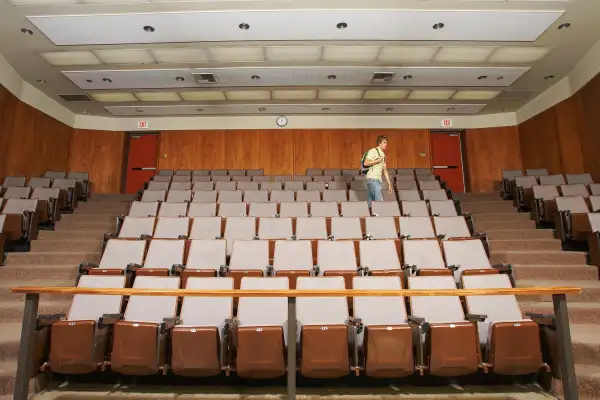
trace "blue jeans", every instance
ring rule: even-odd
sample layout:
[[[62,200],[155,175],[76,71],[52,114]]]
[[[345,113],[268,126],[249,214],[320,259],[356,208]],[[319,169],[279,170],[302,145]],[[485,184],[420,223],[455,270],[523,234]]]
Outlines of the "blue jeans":
[[[371,207],[372,201],[383,201],[382,186],[382,182],[377,180],[371,179],[367,179],[368,199],[368,206]]]

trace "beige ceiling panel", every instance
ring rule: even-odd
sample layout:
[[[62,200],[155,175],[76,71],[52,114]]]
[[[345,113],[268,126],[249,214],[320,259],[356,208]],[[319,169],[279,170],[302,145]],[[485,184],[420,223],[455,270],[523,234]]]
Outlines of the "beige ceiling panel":
[[[326,61],[353,62],[366,62],[373,61],[376,59],[381,47],[379,46],[357,46],[344,45],[340,46],[324,46],[323,53],[323,60]]]
[[[226,99],[224,92],[220,91],[186,91],[184,92],[179,92],[179,94],[183,100],[190,101],[225,101]]]
[[[317,90],[272,90],[271,92],[273,100],[312,100],[317,98]]]
[[[181,98],[177,92],[140,92],[134,94],[140,101],[147,102],[166,101],[164,102],[171,101],[177,101],[175,102],[181,101]]]
[[[267,61],[276,62],[315,62],[321,60],[322,50],[322,46],[270,46],[265,48]]]
[[[397,90],[392,89],[388,90],[367,90],[364,92],[363,99],[370,100],[400,100],[406,98],[410,92],[409,90]]]
[[[450,47],[443,46],[434,57],[434,60],[440,62],[457,62],[461,63],[472,62],[484,62],[497,47],[485,46],[448,46]]]
[[[475,90],[460,90],[462,91],[457,91],[453,97],[454,100],[490,100],[495,98],[502,92],[498,91],[487,91],[483,90],[479,91]]]
[[[431,61],[438,50],[440,46],[382,46],[378,59],[384,62],[427,62]]]
[[[208,49],[212,61],[217,62],[256,62],[265,61],[265,52],[263,47],[212,47]]]
[[[524,63],[537,61],[543,58],[549,53],[550,49],[546,47],[500,47],[489,58],[489,62],[522,62]]]
[[[151,64],[155,62],[153,58],[146,49],[118,49],[114,50],[94,50],[95,55],[105,64]]]
[[[90,97],[99,102],[135,102],[139,100],[132,93],[120,92],[107,92],[105,93],[97,93],[89,94]]]
[[[92,51],[68,51],[66,52],[49,52],[40,54],[46,61],[52,65],[57,66],[82,65],[100,65],[101,62]]]
[[[354,100],[362,98],[364,90],[348,89],[321,89],[318,93],[318,98],[328,100]]]
[[[208,54],[206,49],[194,48],[158,48],[149,50],[156,62],[161,63],[204,63],[209,61]]]
[[[454,95],[455,91],[453,90],[414,90],[409,94],[408,99],[413,100],[448,100]]]
[[[265,100],[270,100],[271,98],[270,92],[265,90],[247,90],[245,91],[226,91],[225,94],[227,99],[233,101],[244,101]]]

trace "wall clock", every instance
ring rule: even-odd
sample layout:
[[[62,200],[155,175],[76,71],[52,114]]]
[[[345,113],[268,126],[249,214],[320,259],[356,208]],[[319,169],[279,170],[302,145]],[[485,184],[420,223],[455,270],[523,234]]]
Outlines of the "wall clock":
[[[287,117],[283,116],[279,116],[276,120],[276,122],[279,127],[283,127],[287,125],[288,121]]]

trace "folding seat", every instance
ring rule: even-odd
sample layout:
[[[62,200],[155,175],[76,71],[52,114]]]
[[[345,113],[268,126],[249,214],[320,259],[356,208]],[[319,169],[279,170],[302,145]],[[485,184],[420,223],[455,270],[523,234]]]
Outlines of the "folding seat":
[[[134,217],[128,216],[124,218],[122,226],[118,233],[117,237],[121,239],[140,239],[149,238],[153,236],[156,220],[154,217]]]
[[[401,239],[412,239],[435,238],[435,235],[431,219],[430,217],[399,217],[399,231]]]
[[[283,182],[292,180],[292,176],[290,175],[274,175],[273,177],[273,181],[276,182],[282,181]]]
[[[437,179],[437,177],[435,175],[431,174],[420,174],[422,175],[417,175],[417,180],[420,181],[436,181]]]
[[[306,190],[317,190],[322,191],[326,189],[326,182],[320,181],[316,182],[308,181],[310,182],[306,182]]]
[[[244,175],[245,176],[239,175],[241,176],[231,176],[232,180],[238,182],[238,188],[240,182],[251,182],[253,177]]]
[[[106,357],[109,353],[112,328],[115,318],[120,319],[123,297],[119,295],[84,295],[78,294],[73,297],[67,316],[64,320],[54,322],[51,326],[51,335],[48,362],[43,365],[55,373],[72,375],[93,373],[103,367]],[[83,276],[78,281],[77,288],[85,288],[122,289],[125,285],[125,276]]]
[[[340,203],[341,209],[341,216],[346,217],[367,217],[371,215],[368,205],[366,201],[361,202],[357,201],[351,202],[344,202]]]
[[[274,245],[273,268],[273,275],[280,277],[287,277],[289,280],[289,289],[295,289],[297,278],[301,276],[310,276],[317,271],[314,266],[312,242],[307,240],[277,240]]]
[[[323,175],[331,176],[340,175],[342,174],[341,169],[329,169],[325,168],[323,172]]]
[[[421,181],[418,181],[419,188],[422,190],[436,190],[441,189],[441,187],[440,182],[436,180],[430,181],[425,181],[419,180]]]
[[[279,181],[275,182],[261,182],[260,187],[263,190],[281,190],[283,186],[282,183],[282,181]]]
[[[548,170],[544,168],[542,169],[526,169],[526,175],[529,176],[539,177],[548,175]]]
[[[224,225],[225,220],[221,217],[208,216],[192,217],[192,225],[189,238],[191,240],[201,239],[202,240],[211,240],[218,239],[223,237]]]
[[[0,265],[4,265],[4,263],[6,255],[5,250],[6,240],[6,236],[4,233],[4,226],[6,218],[6,215],[1,215],[0,213]],[[0,199],[0,210],[1,210],[3,203],[4,199]]]
[[[168,191],[166,202],[169,203],[178,203],[191,202],[192,192],[191,190],[174,190],[172,189]]]
[[[248,212],[247,207],[247,203],[243,202],[237,202],[235,203],[223,203],[219,204],[218,211],[218,216],[225,217],[246,217]]]
[[[373,216],[386,217],[397,217],[401,216],[400,209],[397,201],[384,201],[382,202],[372,202],[371,209]]]
[[[350,184],[350,189],[356,191],[366,191],[367,189],[366,181],[352,181]]]
[[[558,213],[555,216],[555,223],[556,233],[563,243],[568,240],[582,241],[586,241],[591,231],[589,220],[587,215],[590,211],[588,205],[583,196],[570,196],[568,197],[556,197],[555,200]]]
[[[492,274],[496,274],[501,272],[511,274],[511,267],[505,264],[491,265],[489,259],[482,241],[476,238],[471,239],[451,240],[445,240],[441,242],[447,266],[454,271],[454,276],[459,283],[461,276],[471,275]]]
[[[358,241],[350,240],[328,241],[320,240],[317,243],[317,266],[320,275],[327,276],[341,276],[345,278],[347,290],[352,288],[352,277],[358,275]]]
[[[321,192],[318,190],[300,190],[296,191],[296,201],[301,202],[320,202],[321,200]]]
[[[398,199],[401,201],[420,201],[421,199],[421,195],[419,191],[417,190],[397,190]]]
[[[315,176],[313,177],[313,181],[318,182],[323,182],[327,183],[332,181],[333,179],[333,177],[329,175],[325,175],[323,176]]]
[[[566,174],[566,180],[568,184],[582,184],[586,185],[594,183],[593,179],[589,173],[584,173],[582,174]]]
[[[226,268],[227,248],[227,244],[226,240],[216,240],[212,239],[208,240],[196,239],[190,241],[187,257],[185,265],[175,267],[173,273],[181,275],[182,287],[186,287],[187,280],[192,277],[217,277],[220,270]]]
[[[167,192],[166,190],[145,190],[142,195],[141,200],[143,202],[154,202],[158,201],[161,202],[165,201],[166,196]]]
[[[254,202],[250,203],[248,215],[254,217],[278,217],[277,210],[277,204],[272,202]]]
[[[330,239],[335,240],[346,240],[350,239],[355,240],[362,240],[365,236],[363,227],[360,218],[356,217],[331,217],[331,235]]]
[[[293,233],[292,218],[261,217],[259,220],[258,231],[258,238],[261,240],[291,240],[293,237]]]
[[[26,177],[22,176],[8,176],[4,179],[3,186],[4,188],[13,187],[24,187],[26,182]]]
[[[35,188],[50,188],[51,184],[51,178],[47,178],[31,177],[28,183],[28,187]]]
[[[541,185],[554,185],[558,186],[561,185],[566,184],[564,177],[561,173],[557,175],[552,175],[540,176],[539,179]]]
[[[403,269],[408,269],[412,274],[423,275],[448,275],[452,276],[452,270],[447,268],[443,258],[442,252],[438,239],[422,239],[420,240],[404,240],[402,243],[402,248],[404,264]]]
[[[194,175],[192,179],[192,180],[194,187],[195,188],[198,183],[201,182],[211,182],[213,186],[212,188],[207,190],[213,190],[214,184],[214,182],[212,181],[210,176],[206,175]]]
[[[359,175],[360,171],[357,169],[342,169],[342,175],[347,175],[352,176]]]
[[[419,328],[417,354],[417,368],[423,372],[427,371],[433,376],[456,376],[469,375],[477,372],[481,361],[478,336],[475,322],[482,319],[473,318],[473,322],[467,321],[459,296],[453,296],[435,297],[431,296],[410,297],[411,315],[408,320]],[[454,278],[450,276],[409,276],[408,281],[408,289],[423,290],[456,289]]]
[[[226,175],[211,175],[211,180],[215,182],[232,182],[231,177],[232,176]],[[236,182],[234,181],[233,181],[234,183]]]
[[[523,209],[530,207],[533,200],[533,186],[538,185],[537,179],[533,176],[524,176],[522,177],[515,177],[514,192],[514,200],[513,202],[516,207]]]
[[[106,244],[101,260],[99,264],[80,264],[79,269],[79,275],[81,279],[85,274],[92,275],[123,275],[131,271],[136,268],[140,268],[143,263],[146,253],[147,241],[143,240],[130,240],[110,239]],[[127,284],[131,283],[130,275]]]
[[[366,175],[355,175],[357,176],[353,176],[353,181],[366,181]]]
[[[57,179],[57,178],[61,179],[66,177],[66,172],[62,171],[46,171],[44,177],[55,179]]]
[[[215,190],[220,191],[224,190],[231,191],[235,191],[237,187],[237,182],[233,181],[228,181],[226,182],[222,181],[218,181],[216,182],[215,183]]]
[[[415,177],[411,174],[409,175],[398,175],[395,177],[396,183],[401,182],[416,182],[415,179]]]
[[[3,195],[3,198],[8,199],[29,199],[30,196],[32,192],[32,188],[30,187],[7,187]]]
[[[284,180],[283,185],[284,190],[304,190],[304,182],[302,181],[285,181]]]
[[[381,216],[377,217],[369,217],[365,218],[365,231],[367,239],[398,239],[399,235],[399,229],[396,217],[386,217]]]
[[[310,215],[313,217],[339,217],[339,207],[337,202],[312,202],[310,205]]]
[[[296,222],[295,235],[297,240],[326,240],[329,238],[326,220],[324,217],[297,217]]]
[[[246,174],[249,176],[264,176],[264,169],[248,169]]]
[[[257,229],[257,219],[254,217],[228,217],[225,225],[224,236],[227,242],[227,255],[230,255],[235,241],[239,240],[244,241],[251,241],[258,238],[256,233]]]
[[[218,192],[213,190],[195,190],[193,194],[193,197],[192,202],[195,203],[216,203],[217,199],[217,196]]]
[[[600,196],[589,196],[588,200],[589,202],[590,208],[592,212],[598,212],[600,209]]]
[[[260,183],[265,182],[270,182],[271,178],[270,176],[258,175],[254,175],[256,176],[253,176],[252,180]]]
[[[408,180],[406,181],[397,181],[396,184],[396,188],[399,190],[417,190],[418,188],[417,182],[413,180]]]
[[[37,199],[39,203],[38,212],[39,210],[38,221],[40,223],[44,223],[48,222],[52,223],[57,222],[60,218],[60,210],[65,207],[66,203],[65,193],[57,188],[35,188],[29,197],[32,199]]]
[[[158,201],[154,202],[149,202],[133,201],[129,210],[128,216],[135,217],[154,217],[157,215],[159,206],[160,203]]]
[[[352,339],[356,339],[356,330],[354,326],[347,326],[349,321],[348,302],[344,297],[299,297],[297,301],[297,317],[300,327],[300,371],[303,376],[310,378],[336,378],[348,375],[351,371],[349,352],[349,329],[352,334]],[[328,278],[316,277],[298,277],[297,284],[297,290],[342,290],[347,287],[342,277],[332,277]],[[347,242],[328,242],[338,244]]]
[[[244,240],[236,239],[233,243],[229,265],[225,271],[221,271],[221,276],[225,272],[227,276],[234,278],[234,288],[239,290],[241,281],[243,277],[260,277],[265,276],[270,264],[269,240]]]
[[[363,366],[366,376],[377,378],[399,378],[414,375],[415,367],[413,353],[413,333],[412,328],[407,322],[407,316],[404,297],[398,296],[396,297],[354,297],[353,315],[355,320],[359,318],[365,332],[358,335],[358,342],[359,352],[362,356],[358,364]],[[403,290],[401,278],[392,276],[380,276],[378,277],[353,277],[353,288],[361,290]]]
[[[218,198],[217,203],[221,203],[242,202],[242,196],[243,192],[240,190],[221,190],[219,191],[218,192]]]
[[[520,169],[516,170],[508,170],[502,169],[502,189],[501,194],[505,200],[509,199],[513,195],[515,182],[515,178],[523,176],[523,172]]]
[[[173,203],[163,202],[160,207],[158,215],[160,217],[186,217],[188,212],[188,203]]]
[[[304,175],[293,175],[292,180],[295,181],[300,181],[305,183],[311,181],[312,181],[312,176]]]
[[[439,189],[435,190],[422,190],[421,192],[424,200],[447,200],[448,198],[446,191],[442,189]]]
[[[231,171],[230,169],[228,174],[231,176],[244,176],[246,175],[246,171],[243,169],[232,169]]]
[[[432,216],[451,217],[458,215],[455,204],[452,200],[433,200],[428,203],[430,210]]]
[[[409,217],[427,217],[430,215],[427,207],[427,203],[424,201],[401,201],[402,212],[402,216]]]
[[[280,217],[308,217],[309,213],[308,212],[308,202],[280,202],[280,209],[279,213]]]
[[[206,169],[197,169],[192,171],[192,175],[193,177],[198,176],[209,176],[210,174],[210,170]]]
[[[5,215],[3,230],[7,241],[15,241],[24,240],[27,244],[32,240],[37,239],[38,225],[38,215],[40,211],[41,203],[36,199],[17,199],[9,198],[4,201],[4,206],[2,210],[2,215]]]
[[[548,366],[543,363],[540,339],[540,325],[528,318],[524,318],[516,297],[512,295],[499,295],[497,296],[465,296],[465,303],[468,314],[486,316],[485,321],[478,323],[479,339],[481,348],[483,349],[483,362],[488,365],[495,374],[506,375],[523,375],[537,373],[543,368]],[[462,277],[462,287],[466,289],[511,289],[512,285],[507,275],[476,275]]]
[[[210,175],[213,176],[228,176],[228,171],[225,169],[213,169],[215,170],[210,170]]]
[[[323,175],[323,170],[319,168],[307,168],[306,173],[307,176],[318,176]]]
[[[89,176],[88,172],[69,172],[68,177],[72,179],[76,179],[77,185],[80,185],[80,192],[82,195],[82,200],[87,201],[91,194],[91,183],[89,180]]]
[[[597,266],[600,265],[600,213],[598,212],[587,213],[591,233],[588,238],[589,254],[589,264]],[[593,196],[589,198],[594,200],[592,204],[592,209],[596,210],[600,209],[600,198],[597,196]],[[597,197],[594,199],[592,198]]]
[[[415,175],[432,175],[432,169],[430,168],[416,168],[414,169]]]
[[[323,191],[322,196],[324,202],[343,202],[348,201],[348,194],[346,190],[327,190]]]
[[[588,197],[589,193],[587,187],[583,184],[570,184],[566,185],[560,185],[560,191],[562,194],[562,196],[577,196]]]
[[[240,190],[258,190],[259,188],[259,183],[254,181],[246,181],[248,182],[241,181],[243,182],[238,182],[237,187]]]
[[[327,189],[330,190],[342,190],[346,191],[348,187],[346,182],[332,181],[327,184]]]
[[[385,202],[396,201],[397,203],[396,193],[392,192],[390,192],[387,190],[383,190],[382,193],[383,201]]]
[[[223,370],[227,370],[229,367],[227,350],[230,338],[229,333],[231,322],[233,318],[233,297],[188,296],[183,298],[179,320],[179,324],[174,327],[171,334],[171,370],[175,375],[191,377],[204,377],[217,375]],[[229,278],[201,277],[193,277],[187,280],[185,288],[199,290],[233,290],[233,280]]]
[[[560,196],[555,185],[537,185],[532,187],[533,195],[532,210],[532,214],[537,224],[544,222],[552,222],[557,212],[557,208],[555,198]]]
[[[269,194],[268,190],[246,190],[243,194],[243,199],[246,203],[257,202],[268,202],[268,198]]]
[[[153,237],[157,239],[188,239],[190,228],[190,217],[158,217]]]
[[[272,202],[294,202],[295,200],[295,191],[293,190],[273,190],[270,192],[269,201]]]
[[[600,184],[591,184],[588,186],[591,194],[594,195],[600,195]]]
[[[185,182],[172,182],[170,188],[170,190],[176,190],[180,191],[191,190],[191,182],[189,181]]]
[[[460,238],[467,238],[471,237],[471,233],[464,217],[460,216],[440,217],[436,216],[437,217],[433,217],[434,226],[437,237],[441,239]]]
[[[148,183],[169,183],[172,181],[172,177],[170,176],[165,176],[155,175],[154,177],[153,175],[151,182]]]
[[[347,188],[348,183],[353,181],[354,176],[352,175],[334,175],[333,178],[333,182],[338,183],[345,183]],[[331,187],[332,186],[328,187],[331,188]]]
[[[192,175],[192,171],[188,169],[182,169],[180,170],[176,170],[174,173],[175,176],[186,176],[188,177]]]
[[[177,314],[178,296],[139,296],[133,295],[129,298],[123,319],[114,325],[113,346],[110,364],[112,371],[128,375],[151,375],[167,371],[167,349],[171,332],[177,320]],[[174,290],[179,288],[180,282],[179,277],[140,276],[135,280],[133,288],[138,289],[157,289]]]
[[[349,201],[354,202],[366,202],[368,199],[368,192],[365,190],[349,190],[348,195]]]
[[[358,242],[360,257],[359,271],[362,270],[362,275],[383,276],[396,276],[403,277],[403,273],[399,256],[401,244],[400,240],[367,240]]]
[[[168,190],[170,186],[170,182],[164,182],[150,181],[148,185],[147,191],[155,191]]]
[[[184,259],[186,240],[157,240],[155,239],[150,241],[144,263],[140,268],[134,267],[133,270],[136,276],[136,280],[140,276],[169,276],[172,270],[184,264]]]
[[[395,171],[396,175],[408,175],[413,176],[414,174],[414,169],[410,168],[396,168]]]
[[[157,172],[157,176],[172,176],[174,171],[170,169],[162,169]]]

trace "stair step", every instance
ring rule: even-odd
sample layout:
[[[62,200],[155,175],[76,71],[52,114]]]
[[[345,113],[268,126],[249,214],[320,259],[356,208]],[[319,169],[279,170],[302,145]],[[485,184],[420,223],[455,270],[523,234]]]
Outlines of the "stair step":
[[[562,285],[561,281],[578,280],[583,280],[598,281],[598,269],[593,266],[583,264],[577,265],[524,265],[512,263],[514,275],[518,282],[521,280],[532,280],[537,279],[541,280],[556,281],[553,285]]]
[[[48,286],[53,287],[58,286],[69,287],[73,287],[75,283],[73,279],[34,279],[28,280],[24,279],[6,280],[0,271],[0,302],[21,302],[24,298],[20,295],[12,294],[11,289],[18,286]],[[52,301],[69,300],[73,295],[44,294],[42,298],[45,300]]]
[[[81,252],[102,252],[102,242],[99,238],[89,239],[82,239],[77,238],[73,239],[48,239],[31,241],[31,253],[40,252],[48,252],[57,251],[62,252],[74,249]]]
[[[595,324],[571,324],[570,328],[574,354],[574,361],[576,364],[591,365],[600,365],[600,336],[598,333],[599,326]]]
[[[116,222],[99,222],[77,221],[61,221],[56,224],[55,231],[67,231],[71,230],[90,231],[97,231],[114,232],[116,228]]]
[[[115,223],[116,217],[112,215],[102,214],[73,213],[75,214],[68,214],[62,215],[61,222],[59,223],[87,222],[98,222]]]
[[[571,324],[600,324],[600,303],[596,302],[568,302],[569,320]],[[551,301],[543,302],[523,301],[519,301],[521,308],[524,313],[531,313],[554,314],[553,304]]]
[[[453,198],[460,200],[462,204],[462,202],[475,202],[494,201],[503,200],[499,192],[493,192],[489,193],[457,193],[453,194]]]
[[[99,263],[100,259],[100,254],[97,252],[78,252],[73,251],[69,252],[49,252],[9,253],[7,258],[6,265],[14,265],[12,266],[37,264],[45,266],[52,265],[59,265],[70,264],[74,266],[74,267],[81,263]]]
[[[600,281],[596,280],[562,280],[559,282],[551,280],[527,279],[520,279],[516,282],[518,287],[544,287],[560,285],[560,286],[575,287],[579,287],[583,289],[581,294],[567,296],[569,301],[580,302],[600,302]],[[552,301],[551,295],[540,295],[536,296],[523,296],[522,299],[526,301]]]
[[[102,240],[104,233],[107,233],[103,230],[83,230],[85,231],[77,230],[55,231],[45,230],[41,230],[38,234],[38,241],[51,240],[75,240],[79,239],[86,240]]]
[[[540,265],[579,265],[586,264],[586,253],[581,252],[559,251],[536,251],[494,251],[489,260],[494,264],[499,263],[519,264]]]
[[[53,265],[42,265],[38,264],[20,265],[6,265],[0,268],[0,279],[11,280],[33,280],[46,279],[69,280],[74,281],[78,273],[77,263],[67,263],[69,264]]]
[[[554,231],[550,229],[496,229],[494,230],[487,230],[485,231],[490,239],[495,240],[506,240],[511,239],[515,240],[520,239],[550,239],[554,238]]]
[[[563,248],[560,240],[556,239],[504,239],[502,240],[494,239],[490,241],[490,246],[492,253],[500,251],[513,250],[511,251],[523,250],[527,251],[540,250],[554,250],[559,251]]]
[[[24,308],[24,301],[19,302],[12,302],[0,303],[0,320],[3,324],[9,322],[18,322],[22,321]],[[39,303],[38,314],[63,314],[67,313],[72,302],[68,300],[58,301],[46,301],[42,299]],[[25,295],[19,295],[23,300]]]
[[[475,229],[480,232],[487,232],[488,230],[509,229],[526,229],[528,230],[536,228],[535,221],[522,219],[523,220],[503,221],[479,221],[475,222]]]
[[[461,205],[463,212],[483,214],[490,213],[517,213],[517,209],[516,209],[511,202],[507,202],[501,200],[497,201],[491,201],[471,202],[467,202],[461,203]]]
[[[512,212],[500,213],[473,213],[472,216],[474,222],[486,222],[509,221],[530,221],[531,217],[529,214]]]
[[[575,364],[575,370],[577,381],[577,387],[580,400],[581,399],[596,399],[600,398],[600,367],[595,365],[589,365]],[[556,386],[557,392],[557,396],[560,398],[564,398],[562,391],[562,386],[559,381]]]

